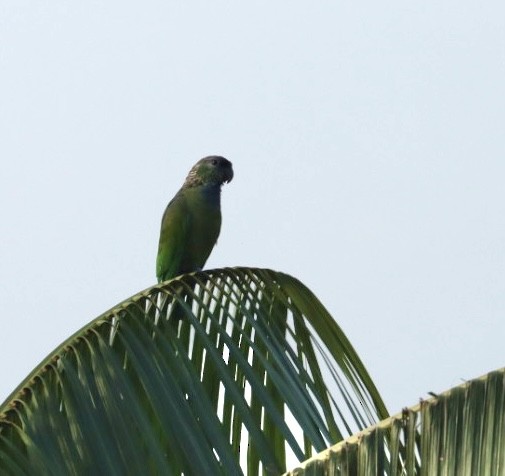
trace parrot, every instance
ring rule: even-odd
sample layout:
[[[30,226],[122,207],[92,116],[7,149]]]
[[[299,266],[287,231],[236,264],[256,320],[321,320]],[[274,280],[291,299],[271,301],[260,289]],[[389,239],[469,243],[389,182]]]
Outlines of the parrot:
[[[201,159],[190,170],[182,186],[166,207],[162,218],[156,266],[156,275],[159,283],[180,275],[202,269],[218,239],[221,226],[221,211],[220,206],[221,188],[224,183],[229,183],[233,178],[234,174],[231,162],[222,156],[209,156]]]

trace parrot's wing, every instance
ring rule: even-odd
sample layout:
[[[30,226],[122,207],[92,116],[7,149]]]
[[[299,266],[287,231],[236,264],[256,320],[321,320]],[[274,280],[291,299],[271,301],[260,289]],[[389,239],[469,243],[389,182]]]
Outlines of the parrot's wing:
[[[167,280],[180,274],[180,267],[184,256],[184,252],[190,231],[190,216],[185,198],[183,194],[177,194],[168,205],[164,213],[162,220],[156,270],[157,277],[159,282]]]

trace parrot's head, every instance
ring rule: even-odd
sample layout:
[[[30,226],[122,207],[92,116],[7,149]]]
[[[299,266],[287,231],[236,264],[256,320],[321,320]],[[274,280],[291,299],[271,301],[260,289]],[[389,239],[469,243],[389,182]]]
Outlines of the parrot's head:
[[[198,161],[191,169],[186,179],[184,186],[187,187],[193,187],[203,185],[215,185],[220,186],[224,183],[230,182],[233,178],[233,172],[232,163],[223,157],[219,156],[209,156]]]

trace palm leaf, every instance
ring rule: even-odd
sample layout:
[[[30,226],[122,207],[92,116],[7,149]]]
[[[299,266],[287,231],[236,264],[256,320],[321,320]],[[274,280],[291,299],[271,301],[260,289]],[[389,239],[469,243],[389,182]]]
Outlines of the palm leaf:
[[[287,476],[322,475],[331,474],[337,476],[355,475],[360,476],[370,475],[407,476],[427,475],[494,476],[505,474],[505,369],[500,369],[449,390],[383,421],[322,452],[287,474]]]
[[[60,474],[241,474],[247,467],[247,474],[278,474],[286,470],[286,460],[293,456],[300,461],[387,416],[387,411],[373,383],[356,353],[342,331],[314,295],[295,278],[274,271],[248,268],[234,268],[189,274],[150,288],[125,301],[99,317],[72,336],[47,357],[0,407],[0,467],[5,474]]]

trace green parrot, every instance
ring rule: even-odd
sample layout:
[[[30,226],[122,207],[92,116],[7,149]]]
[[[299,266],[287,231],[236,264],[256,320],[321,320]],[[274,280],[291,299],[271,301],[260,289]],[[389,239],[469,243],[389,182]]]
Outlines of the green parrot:
[[[217,156],[209,156],[198,161],[191,169],[183,185],[168,205],[162,218],[158,252],[156,266],[156,272],[158,283],[182,274],[202,269],[212,250],[217,241],[220,232],[221,222],[220,197],[222,184],[230,182],[233,177],[232,163],[223,157]]]

